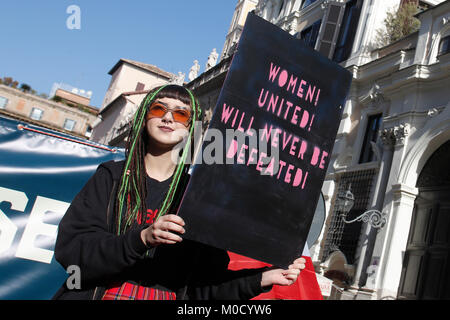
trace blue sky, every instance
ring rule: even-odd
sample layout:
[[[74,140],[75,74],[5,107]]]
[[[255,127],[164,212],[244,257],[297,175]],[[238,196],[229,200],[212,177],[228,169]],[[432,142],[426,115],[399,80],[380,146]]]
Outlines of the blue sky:
[[[91,105],[100,107],[111,78],[108,72],[121,57],[156,65],[164,70],[174,73],[181,71],[187,74],[195,59],[199,61],[203,73],[207,57],[214,47],[220,55],[232,17],[238,0],[109,0],[33,0],[11,1],[2,0],[0,6],[0,77],[11,76],[20,83],[27,83],[39,93],[49,93],[54,82],[66,83],[87,91],[93,91]],[[70,15],[66,11],[70,5],[77,5],[81,11],[81,29],[69,30],[65,24]]]

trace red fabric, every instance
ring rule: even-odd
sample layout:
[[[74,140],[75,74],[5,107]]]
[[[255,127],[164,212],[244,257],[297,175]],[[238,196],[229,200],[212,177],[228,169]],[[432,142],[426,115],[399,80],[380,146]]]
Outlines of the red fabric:
[[[296,282],[289,286],[282,286],[274,285],[271,291],[263,293],[252,299],[253,300],[275,299],[296,300],[324,300],[320,290],[315,273],[311,258],[307,256],[302,256],[306,259],[305,269],[302,270]],[[232,252],[228,252],[230,259],[228,269],[235,270],[250,268],[259,268],[272,265],[258,261]]]
[[[142,286],[133,284],[132,283],[124,282],[123,284],[117,287],[109,288],[105,293],[102,300],[175,300],[175,293]]]

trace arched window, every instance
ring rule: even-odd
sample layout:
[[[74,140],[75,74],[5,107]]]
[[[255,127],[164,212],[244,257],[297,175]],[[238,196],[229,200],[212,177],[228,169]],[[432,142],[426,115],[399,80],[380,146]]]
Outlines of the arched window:
[[[439,44],[438,55],[439,56],[450,52],[450,35],[448,35],[442,38],[441,39]]]

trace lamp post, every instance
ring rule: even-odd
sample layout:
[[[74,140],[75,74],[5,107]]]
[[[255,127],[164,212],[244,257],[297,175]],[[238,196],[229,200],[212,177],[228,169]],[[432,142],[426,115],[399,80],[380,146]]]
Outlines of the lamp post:
[[[371,227],[380,229],[383,228],[387,221],[386,214],[374,209],[369,210],[352,220],[347,220],[346,217],[348,213],[352,208],[354,204],[355,199],[353,194],[350,189],[351,185],[349,185],[348,190],[339,193],[336,200],[336,205],[338,211],[342,212],[341,217],[344,223],[348,224],[356,222],[361,221],[365,223],[369,223]]]

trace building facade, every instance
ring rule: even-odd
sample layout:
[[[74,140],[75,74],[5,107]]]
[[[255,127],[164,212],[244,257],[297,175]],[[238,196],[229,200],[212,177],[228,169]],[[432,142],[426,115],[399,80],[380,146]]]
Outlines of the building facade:
[[[231,21],[230,27],[227,34],[222,52],[220,58],[222,60],[228,57],[232,54],[235,49],[238,42],[244,26],[247,14],[255,9],[257,4],[258,4],[258,0],[247,0],[243,1],[238,1]]]
[[[40,97],[29,93],[25,93],[20,90],[4,85],[0,85],[0,114],[5,116],[10,117],[54,130],[77,136],[83,138],[89,138],[91,134],[93,125],[97,118],[98,112],[96,108],[85,105],[75,105],[71,106]]]
[[[446,272],[450,255],[450,240],[446,235],[450,233],[449,203],[444,194],[450,194],[449,172],[446,166],[449,155],[450,125],[450,94],[446,88],[450,87],[450,22],[450,1],[414,1],[423,11],[416,16],[420,21],[420,30],[379,49],[377,34],[383,27],[388,12],[395,10],[408,1],[344,0],[340,1],[318,0],[260,0],[255,8],[255,13],[283,29],[350,71],[353,79],[322,191],[326,205],[326,220],[319,238],[310,250],[317,272],[333,280],[334,284],[330,299],[421,299],[450,297],[450,279]],[[234,49],[228,46],[229,36],[238,34],[243,28],[232,22],[219,64],[187,84],[198,96],[201,104],[212,113]],[[360,217],[369,210],[375,210],[387,220],[381,228],[375,228],[365,221],[357,220],[353,223],[345,223]],[[348,190],[354,195],[354,204],[349,212],[342,212],[338,201]],[[239,10],[247,1],[239,0],[233,20],[239,16]]]
[[[150,89],[158,85],[161,85],[166,83],[175,77],[175,75],[165,71],[153,65],[127,59],[120,59],[108,73],[112,77],[102,104],[102,109],[124,92],[141,91]]]
[[[125,147],[129,130],[129,125],[132,121],[132,118],[142,100],[149,91],[142,91],[124,92],[118,96],[105,107],[101,110],[99,115],[102,120],[95,125],[91,139],[102,144],[118,147]]]
[[[165,71],[153,65],[126,59],[120,59],[116,64],[109,72],[112,77],[107,91],[97,120],[94,126],[91,140],[104,144],[120,147],[126,146],[126,140],[130,123],[134,114],[145,95],[154,87],[176,81],[177,77],[173,74]]]

